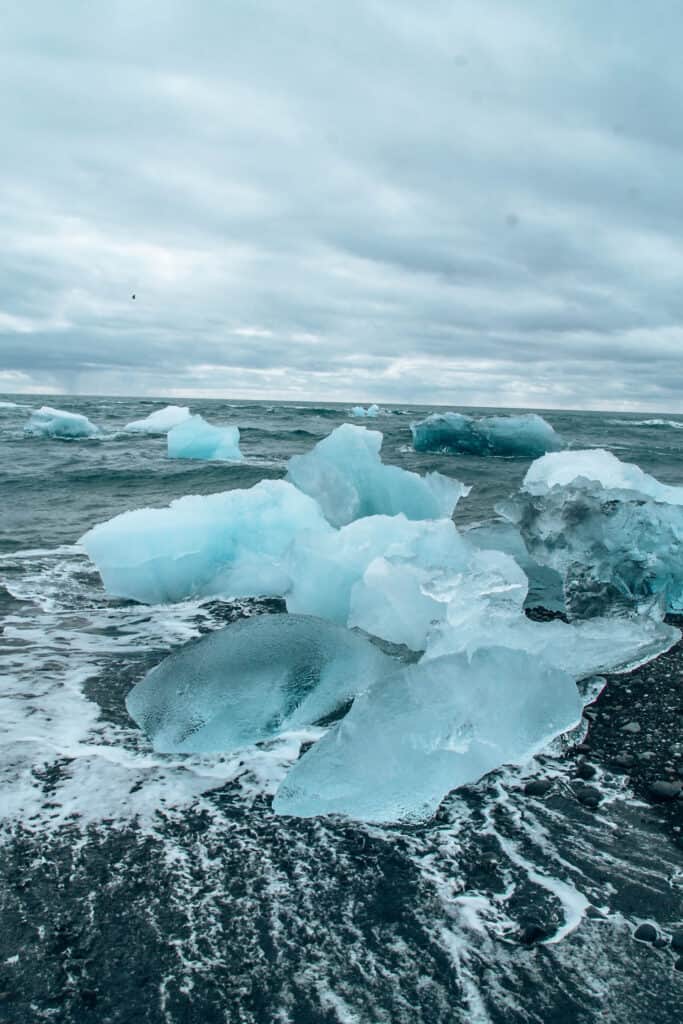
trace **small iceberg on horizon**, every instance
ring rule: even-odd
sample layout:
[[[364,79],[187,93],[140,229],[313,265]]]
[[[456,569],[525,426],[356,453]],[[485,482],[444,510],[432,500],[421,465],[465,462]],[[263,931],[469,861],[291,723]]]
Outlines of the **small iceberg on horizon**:
[[[47,437],[67,440],[97,437],[101,434],[99,428],[84,415],[44,406],[33,412],[24,427],[24,432],[33,436]]]
[[[191,415],[188,407],[181,407],[170,405],[152,413],[144,418],[130,422],[123,428],[124,432],[156,435],[165,434],[175,426],[189,419]]]
[[[404,514],[410,520],[422,520],[450,517],[459,499],[468,494],[470,489],[460,482],[434,471],[423,476],[382,462],[380,452],[384,435],[379,431],[347,423],[339,426],[307,453],[289,458],[287,479],[302,491],[318,501],[327,520],[338,527],[367,516]]]
[[[371,404],[369,407],[357,406],[352,407],[349,414],[358,418],[376,418],[380,413],[380,407],[375,404]]]
[[[195,753],[229,752],[281,733],[317,723],[340,710],[362,690],[393,669],[395,662],[364,637],[310,615],[266,614],[242,619],[187,645],[167,657],[132,688],[125,701],[131,717],[148,734],[156,751]]]
[[[533,413],[518,415],[481,417],[477,418],[453,412],[433,413],[424,420],[411,424],[414,450],[421,452],[446,452],[455,454],[517,456],[524,457],[535,457],[563,448],[563,442],[550,424],[542,417]]]
[[[240,435],[238,427],[233,425],[217,426],[208,423],[202,416],[197,414],[183,420],[171,428],[167,435],[167,449],[169,458],[178,458],[238,462],[244,460],[239,445]]]

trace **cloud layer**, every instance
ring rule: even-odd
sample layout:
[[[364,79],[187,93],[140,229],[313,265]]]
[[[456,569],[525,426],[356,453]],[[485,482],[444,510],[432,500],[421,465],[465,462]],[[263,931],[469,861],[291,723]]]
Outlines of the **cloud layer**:
[[[3,157],[0,167],[0,390],[362,400],[584,408],[683,409],[683,77],[679,55],[683,10],[672,0],[650,11],[634,0],[556,5],[478,0],[355,0],[326,4],[256,0],[244,5],[118,1],[105,9],[89,3],[12,5],[0,33]]]

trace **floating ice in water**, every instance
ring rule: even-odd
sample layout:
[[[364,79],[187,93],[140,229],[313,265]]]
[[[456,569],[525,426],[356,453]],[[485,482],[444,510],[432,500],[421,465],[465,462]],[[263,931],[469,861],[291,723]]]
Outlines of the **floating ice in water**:
[[[32,435],[65,439],[72,439],[98,436],[100,432],[98,427],[85,416],[80,414],[44,406],[33,412],[24,428],[25,432]]]
[[[379,405],[373,404],[366,408],[361,406],[353,406],[350,412],[352,416],[360,418],[373,418],[378,416],[380,412]]]
[[[499,506],[499,511],[518,527],[532,558],[558,571],[563,578],[566,608],[572,618],[588,618],[622,610],[637,610],[655,598],[671,611],[683,611],[683,488],[664,485],[632,464],[622,463],[608,451],[592,450],[545,456],[530,467],[519,495]]]
[[[241,461],[243,457],[239,447],[239,430],[237,426],[225,426],[221,427],[210,424],[199,415],[192,415],[170,429],[167,436],[168,454],[169,458],[180,458],[231,461]]]
[[[150,603],[177,601],[195,595],[225,594],[235,596],[282,595],[289,587],[289,578],[283,561],[286,550],[299,531],[332,532],[316,502],[286,481],[262,480],[253,487],[202,496],[191,495],[173,501],[168,508],[129,511],[93,528],[82,537],[80,542],[97,567],[107,590],[113,595]]]
[[[471,656],[453,655],[408,666],[381,678],[355,700],[349,713],[294,765],[276,793],[273,806],[276,813],[306,817],[334,813],[373,822],[418,821],[430,816],[450,790],[473,781],[502,764],[524,762],[558,734],[575,726],[581,716],[581,703],[575,682],[569,675],[524,652],[488,646]]]
[[[453,412],[431,414],[424,420],[411,425],[414,449],[418,451],[448,451],[453,453],[474,454],[512,455],[533,457],[562,448],[562,441],[549,423],[537,414],[483,417],[478,419]]]
[[[401,513],[414,520],[450,517],[459,498],[469,493],[469,488],[457,481],[436,473],[430,473],[423,477],[395,466],[383,465],[380,454],[383,437],[381,432],[350,424],[342,424],[306,454],[294,456],[289,460],[287,478],[302,491],[317,499],[328,521],[335,526],[342,526],[362,517],[378,514],[394,515]]]
[[[391,671],[395,663],[368,640],[345,629],[309,616],[275,614],[243,619],[186,646],[166,658],[129,692],[125,705],[135,721],[150,736],[155,750],[163,752],[206,752],[230,751],[262,740],[284,730],[301,728],[330,716],[379,677]]]
[[[603,449],[588,449],[548,454],[536,460],[529,468],[523,482],[522,489],[534,495],[544,494],[554,486],[566,486],[582,480],[596,482],[606,489],[635,491],[657,501],[683,506],[683,488],[662,484],[635,464],[622,462],[610,452]]]
[[[190,411],[188,407],[168,406],[151,414],[145,418],[130,422],[124,428],[126,432],[149,434],[165,434],[174,427],[190,418]]]

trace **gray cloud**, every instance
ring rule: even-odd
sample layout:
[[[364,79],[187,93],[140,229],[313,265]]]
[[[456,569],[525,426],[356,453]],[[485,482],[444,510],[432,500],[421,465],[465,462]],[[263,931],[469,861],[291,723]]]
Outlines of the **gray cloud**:
[[[0,45],[0,93],[3,97],[3,158],[0,169],[0,389],[214,395],[680,410],[683,327],[683,82],[678,49],[683,13],[673,0],[648,13],[636,0],[551,6],[537,3],[360,0],[327,5],[259,0],[247,5],[119,2],[104,10],[87,3],[18,5],[4,14]]]

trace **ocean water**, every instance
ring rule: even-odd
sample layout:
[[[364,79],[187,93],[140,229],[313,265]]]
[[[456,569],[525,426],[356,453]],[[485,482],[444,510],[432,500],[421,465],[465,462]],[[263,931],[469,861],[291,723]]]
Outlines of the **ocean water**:
[[[446,799],[435,819],[421,827],[376,827],[332,819],[300,821],[274,817],[269,800],[303,743],[320,735],[314,728],[224,758],[155,754],[127,716],[123,699],[132,685],[170,650],[241,615],[274,610],[278,602],[197,600],[153,608],[111,599],[76,541],[89,527],[129,508],[166,505],[175,497],[249,486],[262,478],[283,476],[289,455],[306,451],[348,417],[348,406],[183,400],[211,422],[239,425],[245,461],[238,465],[166,459],[166,438],[122,433],[123,425],[169,403],[161,400],[4,396],[0,405],[0,649],[3,660],[0,730],[1,838],[0,1020],[191,1023],[426,1022],[672,1022],[681,1020],[683,972],[673,970],[673,957],[633,940],[633,929],[646,919],[671,930],[683,924],[683,855],[653,810],[634,797],[623,775],[599,770],[596,782],[604,799],[596,812],[574,797],[566,748],[581,735],[559,740],[545,755],[519,770],[504,769]],[[459,524],[491,519],[495,503],[519,487],[528,459],[415,453],[408,425],[433,409],[401,406],[384,409],[377,419],[353,421],[384,432],[383,460],[417,471],[437,470],[474,486],[455,516]],[[543,414],[571,447],[605,447],[667,483],[683,485],[683,416],[551,412]],[[28,410],[43,403],[85,414],[104,431],[100,439],[65,441],[24,435]],[[530,802],[523,785],[529,775],[553,780],[552,798]],[[541,940],[526,941],[535,927]]]

